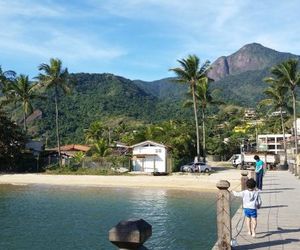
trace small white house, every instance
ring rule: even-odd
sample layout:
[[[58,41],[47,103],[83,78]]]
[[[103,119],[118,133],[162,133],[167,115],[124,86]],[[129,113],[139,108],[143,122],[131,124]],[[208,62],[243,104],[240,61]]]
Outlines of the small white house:
[[[167,151],[168,153],[167,148],[165,145],[161,144],[151,141],[148,140],[131,146],[132,150],[132,156],[133,154],[132,161],[132,171],[147,172],[149,173],[154,172],[168,172],[167,167],[167,160],[168,156]]]

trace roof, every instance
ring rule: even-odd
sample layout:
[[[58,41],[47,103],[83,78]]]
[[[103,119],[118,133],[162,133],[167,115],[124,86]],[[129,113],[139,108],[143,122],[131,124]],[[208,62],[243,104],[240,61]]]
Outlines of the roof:
[[[60,147],[60,150],[63,151],[81,151],[86,152],[90,150],[90,147],[86,145],[72,144],[68,144],[70,145],[65,145]],[[48,150],[58,151],[58,150],[57,146],[56,148],[50,149]]]
[[[131,156],[138,158],[144,158],[148,156],[157,156],[157,154],[134,154]]]
[[[130,147],[132,148],[141,146],[149,144],[150,145],[152,145],[166,148],[168,146],[159,143],[148,140],[146,141],[145,141],[135,144],[131,146]]]

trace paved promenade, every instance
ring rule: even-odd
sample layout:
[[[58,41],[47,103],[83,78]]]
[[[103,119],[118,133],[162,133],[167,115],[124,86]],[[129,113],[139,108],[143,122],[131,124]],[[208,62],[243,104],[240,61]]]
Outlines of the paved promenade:
[[[237,237],[237,242],[238,246],[232,249],[271,249],[300,250],[300,180],[287,171],[269,171],[264,178],[264,183],[263,190],[261,195],[263,203],[262,208],[258,210],[258,222],[256,238],[253,238],[247,234],[246,224],[244,223],[242,231]],[[242,226],[243,220],[241,216],[242,209],[239,209],[232,219],[232,233],[234,237]]]

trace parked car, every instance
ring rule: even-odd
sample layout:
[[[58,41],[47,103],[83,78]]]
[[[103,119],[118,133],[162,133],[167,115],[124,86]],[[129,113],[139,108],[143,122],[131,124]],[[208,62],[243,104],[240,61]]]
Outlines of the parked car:
[[[211,167],[204,162],[200,162],[194,163],[195,162],[191,162],[187,164],[186,164],[182,166],[181,165],[180,171],[183,172],[209,172],[211,171]]]

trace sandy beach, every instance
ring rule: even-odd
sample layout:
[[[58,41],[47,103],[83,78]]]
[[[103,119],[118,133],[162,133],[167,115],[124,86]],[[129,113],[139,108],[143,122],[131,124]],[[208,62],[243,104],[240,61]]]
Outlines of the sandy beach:
[[[184,190],[193,190],[197,191],[206,190],[216,190],[216,183],[220,180],[228,180],[231,184],[231,189],[236,189],[240,183],[240,171],[233,169],[227,169],[221,171],[215,172],[210,175],[202,174],[173,174],[169,176],[147,176],[143,175],[123,176],[102,176],[80,175],[58,175],[36,174],[6,174],[0,175],[0,184],[24,185],[33,184],[58,185],[77,186],[87,186],[110,187],[129,187],[136,188],[141,187],[164,188],[168,188]]]

